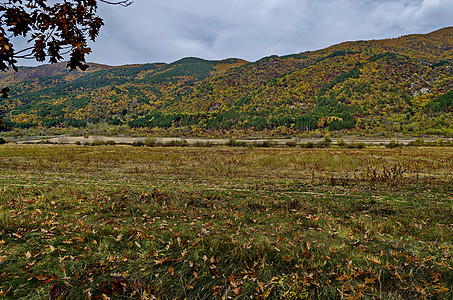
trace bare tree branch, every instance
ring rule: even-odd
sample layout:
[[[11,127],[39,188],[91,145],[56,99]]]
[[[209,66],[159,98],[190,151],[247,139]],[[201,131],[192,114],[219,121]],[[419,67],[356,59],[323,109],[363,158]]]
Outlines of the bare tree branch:
[[[112,5],[120,5],[124,7],[130,6],[133,2],[134,1],[126,0],[113,2],[104,0],[98,0],[101,2],[106,3]]]

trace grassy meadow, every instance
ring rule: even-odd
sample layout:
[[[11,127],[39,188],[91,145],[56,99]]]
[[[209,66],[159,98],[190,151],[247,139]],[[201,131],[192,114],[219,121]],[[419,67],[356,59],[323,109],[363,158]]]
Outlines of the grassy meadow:
[[[45,145],[6,145],[0,147],[0,298],[13,299],[343,299],[453,299],[453,148],[433,148],[303,149],[299,148],[163,147]]]

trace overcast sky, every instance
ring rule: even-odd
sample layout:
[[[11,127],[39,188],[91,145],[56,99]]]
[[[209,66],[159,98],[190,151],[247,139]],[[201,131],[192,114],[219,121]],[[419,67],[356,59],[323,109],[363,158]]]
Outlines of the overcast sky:
[[[265,56],[290,54],[319,49],[341,42],[348,41],[388,38],[414,33],[427,33],[445,27],[453,25],[453,0],[195,0],[134,0],[133,4],[126,8],[99,3],[99,13],[105,23],[97,40],[92,46],[93,53],[87,57],[87,61],[115,65],[152,62],[171,62],[184,57],[193,56],[208,59],[241,58],[251,61],[255,61]]]

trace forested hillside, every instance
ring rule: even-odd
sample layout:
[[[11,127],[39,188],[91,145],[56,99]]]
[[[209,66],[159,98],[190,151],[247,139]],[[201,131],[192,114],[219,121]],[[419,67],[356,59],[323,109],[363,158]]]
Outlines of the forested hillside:
[[[76,127],[81,128],[98,124],[127,127],[133,130],[153,129],[182,130],[189,134],[204,134],[234,130],[246,132],[264,131],[285,134],[320,131],[348,131],[370,133],[401,132],[407,134],[453,134],[453,26],[424,35],[411,35],[393,39],[350,42],[339,44],[322,50],[279,57],[273,56],[251,63],[238,59],[228,59],[220,61],[209,61],[196,58],[185,58],[170,64],[161,63],[115,67],[92,64],[87,72],[69,72],[62,63],[34,68],[21,68],[18,73],[10,72],[0,74],[0,86],[9,86],[11,90],[10,98],[1,100],[0,113],[8,128]]]

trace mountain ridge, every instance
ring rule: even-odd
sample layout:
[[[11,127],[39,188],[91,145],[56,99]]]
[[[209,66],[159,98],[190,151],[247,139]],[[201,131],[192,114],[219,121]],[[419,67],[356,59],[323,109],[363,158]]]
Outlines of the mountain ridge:
[[[10,98],[1,102],[0,114],[12,128],[45,127],[84,127],[96,124],[125,125],[132,129],[150,130],[154,128],[192,133],[204,133],[222,130],[257,131],[277,131],[287,134],[308,131],[353,131],[369,133],[398,132],[409,134],[453,134],[453,124],[451,116],[452,105],[449,96],[453,88],[453,27],[446,27],[427,34],[413,34],[391,39],[345,42],[322,49],[281,56],[274,55],[250,62],[237,58],[215,60],[187,57],[168,64],[164,63],[142,64],[112,67],[93,63],[87,72],[68,72],[62,64],[48,65],[35,68],[23,68],[17,73],[0,73],[0,85],[10,85],[12,90]]]

